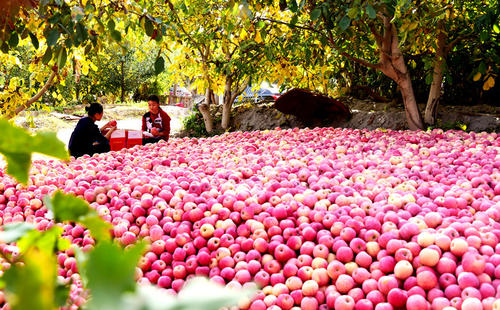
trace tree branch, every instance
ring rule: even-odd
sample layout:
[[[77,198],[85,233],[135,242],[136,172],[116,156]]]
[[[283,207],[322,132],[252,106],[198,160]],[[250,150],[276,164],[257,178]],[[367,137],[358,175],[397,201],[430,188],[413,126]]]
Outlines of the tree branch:
[[[374,64],[367,61],[353,56],[345,52],[341,52],[341,54],[349,59],[367,67],[370,68],[377,70],[380,68],[380,63]]]
[[[16,115],[28,108],[44,94],[52,84],[52,82],[57,73],[57,67],[54,71],[54,69],[43,87],[41,88],[37,94],[36,94],[31,98],[24,104],[19,107],[15,110],[14,115]]]
[[[318,33],[322,35],[322,33],[318,30],[314,28],[309,26],[299,25],[293,25],[287,22],[277,20],[268,18],[260,17],[256,17],[257,20],[266,21],[279,24],[286,25],[290,27],[294,27],[300,29],[306,30]]]

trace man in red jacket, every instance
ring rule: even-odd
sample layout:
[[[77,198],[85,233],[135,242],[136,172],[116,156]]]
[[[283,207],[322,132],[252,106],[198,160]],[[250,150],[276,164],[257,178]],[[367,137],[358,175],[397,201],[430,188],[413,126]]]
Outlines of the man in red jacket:
[[[168,141],[170,130],[170,118],[168,114],[160,108],[159,99],[157,95],[153,95],[148,98],[148,103],[149,111],[143,115],[142,122],[142,129],[144,136],[143,140],[143,144],[150,143],[154,143],[163,140]]]

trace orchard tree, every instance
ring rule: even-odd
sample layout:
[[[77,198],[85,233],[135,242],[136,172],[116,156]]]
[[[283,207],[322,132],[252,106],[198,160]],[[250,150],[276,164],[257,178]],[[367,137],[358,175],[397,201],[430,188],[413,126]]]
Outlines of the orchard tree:
[[[94,66],[87,57],[91,52],[97,52],[103,49],[106,43],[112,41],[120,44],[124,35],[137,29],[137,25],[150,17],[143,8],[148,6],[149,1],[103,0],[25,0],[21,1],[2,1],[0,8],[0,43],[1,73],[6,80],[4,87],[0,89],[1,113],[11,117],[28,108],[42,96],[56,82],[63,83],[70,70],[76,76]],[[28,82],[23,83],[18,79],[8,79],[9,67],[19,65],[19,58],[9,54],[18,46],[30,46],[33,56],[28,66],[31,74]]]
[[[267,5],[280,5],[281,9],[290,11],[295,14],[291,19],[283,22],[288,23],[293,31],[301,31],[304,37],[313,36],[324,45],[333,48],[337,54],[362,65],[379,71],[395,81],[401,92],[405,108],[406,118],[409,128],[413,130],[424,128],[424,122],[417,105],[410,74],[405,57],[412,53],[424,51],[432,55],[435,82],[429,96],[429,113],[435,115],[442,79],[445,58],[458,41],[474,38],[480,28],[469,27],[485,14],[489,14],[495,8],[492,1],[477,3],[473,1],[447,3],[446,1],[346,1],[282,1],[268,1]],[[484,22],[492,30],[495,23],[490,20]],[[493,80],[493,73],[490,73],[487,80],[490,86]],[[253,1],[255,10],[261,4]],[[278,24],[284,21],[273,21]],[[462,19],[456,18],[458,13]]]
[[[182,53],[178,53],[172,58],[170,70],[179,75],[178,80],[182,81],[187,71],[199,77],[191,86],[205,92],[205,102],[198,107],[203,116],[206,128],[209,133],[213,131],[213,121],[210,112],[210,105],[216,100],[215,94],[223,93],[223,111],[221,127],[228,130],[232,106],[235,100],[250,83],[259,84],[263,77],[265,53],[269,54],[273,37],[273,33],[269,31],[269,25],[263,22],[256,23],[253,15],[246,5],[242,5],[233,1],[216,1],[209,3],[205,1],[194,0],[192,1],[169,1],[169,20],[173,21],[169,28],[172,37],[176,37],[177,42],[171,45],[177,47],[182,46]]]

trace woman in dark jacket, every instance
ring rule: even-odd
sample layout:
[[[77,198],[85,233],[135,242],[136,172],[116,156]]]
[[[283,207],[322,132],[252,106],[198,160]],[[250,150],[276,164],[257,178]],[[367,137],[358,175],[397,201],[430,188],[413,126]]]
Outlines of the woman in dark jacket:
[[[98,126],[94,123],[101,120],[103,115],[103,108],[101,104],[97,103],[94,103],[85,108],[87,112],[88,116],[80,119],[71,136],[68,147],[71,155],[75,157],[79,157],[85,154],[91,156],[96,153],[101,153],[110,151],[109,139],[112,133],[116,128],[116,121],[110,121],[99,130]]]

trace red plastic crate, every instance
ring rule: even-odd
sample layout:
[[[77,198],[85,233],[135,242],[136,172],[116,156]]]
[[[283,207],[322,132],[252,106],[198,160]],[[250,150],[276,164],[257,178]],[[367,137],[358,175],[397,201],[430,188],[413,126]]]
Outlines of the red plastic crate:
[[[116,130],[111,134],[110,141],[110,146],[112,151],[117,151],[122,149],[126,147],[126,131],[124,130]]]
[[[142,145],[142,141],[143,137],[142,131],[133,130],[129,130],[128,133],[127,144],[127,148],[130,148],[136,145]]]

